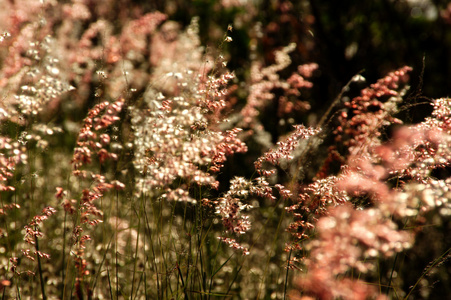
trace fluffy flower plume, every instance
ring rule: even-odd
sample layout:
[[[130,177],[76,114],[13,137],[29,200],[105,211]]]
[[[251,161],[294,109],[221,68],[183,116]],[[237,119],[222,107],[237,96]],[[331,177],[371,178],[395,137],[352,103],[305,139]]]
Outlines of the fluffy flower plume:
[[[197,202],[189,194],[186,189],[173,189],[170,184],[181,179],[188,186],[193,183],[217,188],[218,183],[213,175],[223,166],[227,156],[237,152],[247,152],[247,146],[239,140],[238,135],[241,130],[236,128],[226,131],[220,131],[219,127],[223,120],[219,119],[218,112],[225,106],[224,98],[228,81],[234,77],[229,72],[218,77],[212,76],[205,77],[197,72],[203,64],[201,60],[203,50],[200,46],[197,36],[198,26],[195,19],[186,32],[179,37],[180,43],[175,53],[186,53],[188,47],[192,56],[188,59],[175,62],[170,66],[171,72],[164,75],[172,86],[173,90],[168,91],[162,85],[160,91],[155,87],[150,88],[146,93],[146,108],[135,107],[131,109],[133,127],[135,131],[135,154],[134,165],[141,175],[137,180],[136,187],[141,191],[147,193],[158,193],[171,200]],[[169,93],[167,97],[163,92]]]
[[[275,166],[280,164],[283,160],[288,161],[293,159],[293,153],[294,149],[298,146],[299,140],[306,139],[319,133],[322,129],[314,128],[307,128],[303,125],[294,125],[295,130],[283,141],[278,142],[275,149],[271,149],[258,159],[255,163],[255,167],[258,172],[262,175],[267,176],[271,175],[275,171],[268,171],[263,169],[263,163],[268,162]]]
[[[330,210],[329,215],[320,219],[316,227],[319,235],[317,239],[308,245],[311,249],[311,259],[306,261],[308,275],[299,279],[297,283],[305,294],[314,296],[323,299],[334,299],[338,298],[349,299],[365,299],[369,296],[377,295],[376,289],[357,279],[342,279],[341,276],[351,269],[364,273],[368,272],[373,266],[371,259],[380,256],[389,256],[411,246],[413,240],[411,235],[406,232],[398,231],[396,226],[392,221],[385,219],[378,209],[371,209],[360,211],[354,209],[348,204]]]

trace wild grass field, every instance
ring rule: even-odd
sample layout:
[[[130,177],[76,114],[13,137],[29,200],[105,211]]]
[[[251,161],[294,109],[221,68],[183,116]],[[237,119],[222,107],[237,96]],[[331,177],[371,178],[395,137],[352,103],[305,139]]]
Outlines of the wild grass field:
[[[437,1],[376,1],[364,5],[342,0],[341,7],[327,1],[205,0],[187,1],[89,0],[0,0],[0,299],[444,299],[450,294],[451,254],[451,103],[449,86],[451,39],[451,5]]]

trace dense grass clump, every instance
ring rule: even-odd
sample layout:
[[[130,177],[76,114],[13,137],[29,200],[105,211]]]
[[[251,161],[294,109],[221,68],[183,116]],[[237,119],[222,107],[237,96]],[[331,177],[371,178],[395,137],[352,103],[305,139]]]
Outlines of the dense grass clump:
[[[422,94],[423,69],[417,89],[409,89],[414,68],[398,65],[378,79],[366,80],[362,71],[340,80],[339,90],[332,86],[339,71],[313,54],[327,34],[327,15],[320,19],[322,5],[299,1],[196,1],[188,8],[178,1],[88,1],[0,1],[7,17],[0,17],[0,287],[1,299],[389,299],[432,299],[449,292],[449,278],[451,194],[451,98],[430,99]],[[348,59],[361,55],[351,43],[345,54]],[[449,8],[443,8],[439,22],[449,22]],[[215,23],[209,19],[213,13],[224,17]],[[316,28],[320,39],[314,39]]]

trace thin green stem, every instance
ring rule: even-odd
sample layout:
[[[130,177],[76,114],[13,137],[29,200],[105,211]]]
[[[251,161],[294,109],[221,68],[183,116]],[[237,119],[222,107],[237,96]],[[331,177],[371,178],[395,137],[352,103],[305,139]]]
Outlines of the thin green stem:
[[[47,298],[45,291],[45,286],[43,277],[43,273],[42,268],[41,259],[39,251],[39,245],[37,236],[35,236],[35,246],[37,254],[38,269],[40,281],[41,290],[42,298],[44,300],[48,299]]]
[[[450,248],[446,251],[439,257],[427,268],[416,282],[404,299],[406,300],[409,299],[410,296],[416,287],[420,282],[430,271],[433,268],[451,251],[451,248]]]
[[[290,248],[289,256],[288,257],[287,261],[286,272],[284,288],[284,300],[286,299],[287,291],[288,282],[288,278],[290,267],[290,263],[292,252],[292,248]]]

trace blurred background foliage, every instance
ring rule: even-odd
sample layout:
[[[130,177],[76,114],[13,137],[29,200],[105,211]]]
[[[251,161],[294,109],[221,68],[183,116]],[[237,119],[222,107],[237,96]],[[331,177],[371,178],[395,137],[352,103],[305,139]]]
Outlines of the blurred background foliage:
[[[297,43],[298,51],[293,56],[293,66],[308,62],[316,62],[321,66],[316,81],[316,92],[313,104],[319,107],[332,100],[352,76],[363,70],[363,74],[371,83],[382,77],[390,71],[404,65],[413,66],[412,87],[421,88],[425,95],[432,98],[447,96],[450,92],[449,80],[451,69],[450,55],[451,51],[451,22],[448,1],[416,0],[332,1],[292,1],[276,0],[224,1],[206,0],[180,1],[154,1],[152,8],[168,13],[170,18],[187,25],[192,16],[200,16],[201,40],[206,44],[216,44],[229,23],[234,25],[234,31],[231,35],[235,40],[227,49],[230,56],[230,68],[242,76],[254,54],[264,57],[267,64],[273,63],[273,51],[292,42]],[[419,78],[424,65],[423,85],[419,86]],[[237,6],[223,5],[227,3],[243,3]]]
[[[370,1],[262,0],[117,0],[117,9],[110,9],[110,20],[116,20],[118,29],[137,11],[136,15],[157,10],[166,14],[168,18],[186,27],[194,16],[199,16],[200,41],[215,58],[221,51],[229,62],[227,67],[237,75],[235,91],[232,96],[237,105],[230,109],[237,112],[245,105],[250,75],[250,66],[253,61],[262,61],[266,67],[275,63],[274,52],[291,43],[296,43],[296,50],[290,54],[293,63],[280,73],[281,77],[288,78],[299,65],[314,62],[320,66],[311,79],[314,87],[302,92],[300,97],[311,104],[311,110],[304,114],[292,116],[295,123],[315,125],[349,80],[359,72],[366,78],[368,84],[405,65],[413,67],[410,83],[412,87],[406,97],[410,104],[417,104],[404,111],[401,118],[418,123],[430,110],[429,105],[419,105],[430,99],[451,96],[451,5],[445,0],[374,0]],[[380,278],[401,277],[402,290],[407,291],[421,278],[429,278],[419,282],[420,286],[412,295],[414,299],[443,299],[443,295],[451,295],[450,281],[451,265],[441,255],[451,247],[451,223],[448,217],[420,230],[416,245],[410,250],[378,266]],[[236,175],[250,177],[254,171],[253,162],[264,150],[252,140],[246,141],[250,150],[246,155],[239,154],[229,159],[219,178],[222,183]],[[289,125],[281,126],[280,117],[273,113],[277,107],[269,107],[259,116],[275,142],[292,129]],[[261,230],[266,226],[275,230],[273,245],[277,244],[275,237],[279,230],[277,223],[278,218],[273,218],[269,212],[262,212],[259,218],[268,220],[266,224],[256,224],[256,229]],[[86,112],[99,97],[92,97],[74,120],[74,124],[83,118]],[[365,85],[354,85],[345,93],[350,97],[356,96]],[[225,44],[221,42],[229,24],[234,28],[229,34],[234,42]],[[274,253],[284,250],[267,250],[268,260],[274,259],[278,268],[285,259],[276,260]],[[67,121],[62,119],[75,115],[72,110],[59,115],[56,123]],[[58,142],[73,150],[74,138],[67,139]],[[280,291],[279,282],[266,278],[269,287]],[[255,247],[263,250],[269,240],[263,239]],[[409,267],[396,267],[398,274],[390,274],[394,267],[403,264]],[[316,153],[320,161],[327,153]],[[276,207],[276,214],[281,213],[283,207]],[[449,170],[441,169],[447,174],[442,177],[449,177]],[[93,83],[93,90],[99,84]],[[54,157],[55,165],[59,157]]]

